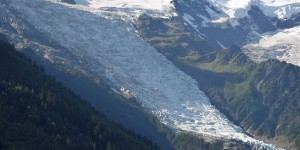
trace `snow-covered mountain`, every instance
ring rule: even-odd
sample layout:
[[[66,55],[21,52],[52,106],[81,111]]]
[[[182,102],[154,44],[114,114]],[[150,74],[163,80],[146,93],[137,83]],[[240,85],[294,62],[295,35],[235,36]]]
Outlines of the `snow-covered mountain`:
[[[287,19],[300,12],[300,2],[296,0],[246,0],[242,1],[238,0],[210,0],[209,2],[215,7],[217,11],[215,12],[214,12],[208,8],[207,12],[211,12],[210,15],[212,16],[212,20],[210,20],[214,23],[222,23],[228,20],[233,19],[237,19],[245,17],[248,15],[248,12],[251,8],[251,6],[258,6],[263,13],[267,16],[273,18],[275,17],[281,19]]]
[[[105,10],[113,10],[113,12],[121,14],[125,14],[130,16],[134,19],[145,13],[154,17],[161,17],[166,18],[170,17],[175,16],[177,15],[174,10],[175,9],[172,0],[143,0],[136,2],[138,1],[126,0],[75,0],[76,4],[81,5],[87,6],[93,8]]]
[[[289,29],[279,30],[275,32],[267,33],[263,34],[259,41],[254,43],[250,43],[246,45],[243,47],[244,51],[244,53],[248,55],[251,59],[257,62],[260,62],[265,61],[268,59],[277,59],[281,61],[286,61],[289,63],[294,64],[300,66],[300,26],[299,26]]]
[[[299,30],[299,28],[294,28],[300,25],[300,0],[247,0],[243,1],[233,0],[179,0],[175,2],[175,7],[178,15],[183,17],[187,25],[191,26],[202,38],[206,40],[209,45],[215,49],[227,48],[234,44],[241,46],[241,47],[250,43],[257,43],[262,40],[269,37],[264,35],[276,34],[282,31],[278,29],[284,29],[293,28],[292,30]],[[296,56],[291,57],[288,53],[293,53],[294,49],[300,49],[299,48],[297,42],[292,40],[288,44],[292,44],[293,49],[286,48],[284,52],[286,57],[281,57],[279,53],[269,53],[272,57],[263,57],[266,55],[262,55],[264,61],[269,58],[280,58],[279,60],[284,61],[282,60],[299,65],[294,61],[300,58]],[[277,41],[278,48],[287,41]],[[255,52],[261,53],[260,50],[252,50],[252,54],[256,55]],[[280,51],[275,49],[276,47],[268,47],[269,50],[274,49],[274,51]],[[288,36],[294,33],[288,32],[291,34],[281,34],[281,36]],[[250,47],[254,49],[258,47]],[[252,58],[254,57],[250,56],[248,57]]]
[[[300,30],[299,26],[288,29],[283,30],[279,29],[272,31],[264,33],[264,32],[259,33],[256,29],[253,29],[248,36],[248,40],[242,45],[247,44],[243,47],[247,50],[243,51],[253,60],[257,62],[264,61],[271,58],[276,59],[290,63],[300,66],[300,49],[299,40]],[[211,22],[216,23],[223,23],[227,21],[231,22],[233,26],[239,26],[239,19],[247,17],[250,10],[252,9],[251,6],[257,6],[266,17],[271,18],[275,18],[279,20],[296,20],[292,18],[300,14],[300,0],[247,0],[243,1],[233,0],[221,0],[223,1],[215,0],[211,0],[212,5],[216,7],[220,14],[215,13],[211,13],[213,17],[212,18]],[[276,22],[271,22],[271,23],[276,25]],[[203,19],[207,21],[207,18]]]
[[[300,25],[299,17],[300,15],[300,0],[246,0],[242,1],[238,0],[166,0],[156,0],[152,1],[144,0],[137,2],[126,0],[75,0],[77,4],[103,10],[107,10],[121,16],[134,20],[144,13],[153,17],[164,18],[169,18],[178,16],[183,18],[188,25],[195,29],[202,38],[206,40],[213,49],[220,49],[227,48],[234,44],[241,46],[241,47],[251,43],[253,44],[266,39],[269,37],[263,34],[275,34],[279,32],[278,28],[284,28],[284,25],[278,25],[282,22],[287,22],[290,24],[297,24],[293,26]],[[276,49],[276,47],[282,47],[279,45],[286,44],[278,41],[276,46],[268,47],[269,50],[274,49],[274,52],[267,53],[269,55],[261,55],[260,49],[254,50],[259,47],[252,47],[252,53],[247,53],[251,59],[256,55],[260,55],[261,60],[266,60],[270,58],[277,58],[282,61],[286,61],[294,64],[299,65],[296,61],[300,59],[298,55],[290,55],[288,54],[293,53],[299,49],[297,42],[290,41],[289,44],[293,44],[293,48],[287,47],[284,49]],[[290,34],[280,34],[287,36]],[[281,53],[277,53],[276,51],[281,51]],[[299,28],[295,28],[292,30],[296,30]]]
[[[159,53],[150,45],[137,35],[131,22],[124,21],[124,19],[118,15],[112,15],[106,11],[82,6],[59,3],[53,0],[3,0],[0,5],[0,32],[4,34],[21,50],[29,47],[35,50],[34,54],[38,55],[48,63],[65,68],[79,68],[104,79],[111,87],[115,92],[126,95],[134,96],[144,109],[148,110],[163,123],[172,128],[178,131],[186,131],[201,135],[217,138],[233,139],[252,144],[256,147],[265,147],[271,149],[276,148],[271,145],[266,144],[246,135],[242,129],[231,122],[218,110],[212,105],[205,93],[200,90],[196,81],[174,66],[166,57]]]

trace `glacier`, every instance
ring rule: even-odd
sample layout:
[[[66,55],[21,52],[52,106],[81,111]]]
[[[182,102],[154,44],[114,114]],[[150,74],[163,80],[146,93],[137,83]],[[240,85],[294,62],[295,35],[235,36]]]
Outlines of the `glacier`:
[[[245,54],[252,60],[258,63],[271,59],[276,59],[281,61],[285,61],[294,65],[300,66],[300,36],[300,28],[299,24],[292,27],[287,27],[287,29],[278,29],[277,23],[278,19],[282,21],[286,20],[295,21],[296,16],[300,14],[300,0],[194,0],[192,5],[198,5],[199,12],[192,7],[187,1],[182,0],[178,0],[179,3],[187,9],[191,8],[192,12],[187,12],[183,11],[181,15],[187,25],[190,25],[195,31],[204,33],[202,37],[212,37],[213,45],[220,45],[219,48],[222,49],[227,48],[234,44],[241,46]],[[260,9],[255,13],[264,13],[262,14],[256,14],[255,20],[248,12],[250,10],[254,11],[252,6],[256,6]],[[228,38],[233,39],[232,41],[225,39],[214,37],[214,33],[224,36],[232,36],[238,38]],[[265,20],[256,18],[261,15]],[[263,23],[267,27],[260,28]],[[244,23],[246,19],[248,22]],[[203,10],[205,13],[201,13]],[[207,13],[210,15],[205,15]]]
[[[258,6],[266,16],[273,18],[285,19],[289,18],[298,13],[300,13],[300,0],[244,0],[206,0],[214,7],[222,13],[217,13],[207,7],[207,10],[213,18],[209,19],[203,16],[204,22],[199,26],[206,27],[211,23],[214,24],[224,24],[227,22],[234,26],[240,25],[237,20],[238,19],[246,17],[251,6]],[[256,62],[261,62],[270,59],[277,59],[281,61],[286,61],[295,65],[300,65],[299,47],[299,38],[294,34],[295,32],[299,33],[299,28],[293,28],[293,32],[284,32],[276,31],[276,37],[281,37],[281,39],[289,39],[284,41],[279,40],[275,43],[269,41],[275,40],[274,37],[270,39],[270,32],[255,38],[257,42],[256,44],[252,41],[248,41],[244,47],[244,51],[248,57]],[[114,10],[109,13],[115,13],[115,15],[124,15],[132,20],[137,19],[140,15],[145,14],[153,17],[166,18],[177,16],[176,9],[172,0],[154,0],[150,1],[146,0],[142,0],[137,3],[130,0],[75,0],[78,5],[82,5],[100,10]],[[190,15],[185,13],[182,18],[198,32],[199,25],[194,23],[195,19]],[[269,45],[265,43],[274,43],[274,45],[267,47],[261,45]],[[292,35],[292,38],[288,37]],[[183,1],[178,2],[184,3]],[[221,28],[225,26],[221,26]]]
[[[149,15],[153,17],[165,18],[169,18],[175,16],[177,16],[174,5],[172,0],[139,0],[138,2],[130,0],[75,0],[76,4],[78,5],[82,5],[87,6],[93,8],[105,10],[113,10],[113,12],[117,13],[121,13],[125,14],[129,16],[133,19],[137,19],[140,15],[145,14]]]
[[[205,15],[197,14],[204,21],[204,25],[209,24],[212,26],[226,26],[228,23],[233,26],[239,26],[239,20],[248,16],[248,12],[252,6],[257,6],[267,17],[272,18],[276,18],[280,20],[284,20],[289,19],[296,15],[300,13],[300,0],[193,0],[192,3],[201,5],[209,15]],[[189,1],[181,0],[177,1],[182,5],[190,5]],[[200,12],[204,10],[199,10]]]
[[[246,45],[242,48],[244,53],[251,59],[256,62],[261,63],[259,62],[265,61],[269,59],[277,59],[281,61],[285,61],[292,64],[299,66],[300,66],[300,26],[297,26],[292,28],[288,29],[279,30],[275,32],[267,33],[263,34],[259,39],[257,42],[251,42]]]
[[[274,18],[283,19],[287,19],[291,17],[295,14],[296,14],[300,13],[300,1],[298,0],[208,0],[211,4],[217,8],[221,13],[211,13],[214,19],[214,20],[211,21],[217,23],[222,23],[227,21],[229,20],[242,18],[247,16],[249,10],[251,6],[255,6],[259,7],[264,14],[269,17]]]
[[[0,32],[6,35],[20,49],[30,47],[34,49],[36,53],[42,57],[50,63],[67,67],[80,67],[95,75],[105,79],[108,84],[114,89],[118,89],[120,93],[129,93],[134,96],[144,109],[150,112],[159,119],[162,123],[179,132],[184,131],[191,132],[203,136],[218,138],[233,139],[248,143],[257,148],[280,149],[272,145],[266,144],[249,136],[239,127],[235,125],[211,104],[205,93],[200,90],[196,81],[177,68],[164,56],[137,35],[134,28],[130,22],[125,22],[123,17],[112,15],[105,11],[82,6],[59,3],[53,0],[2,0],[0,4],[0,15],[1,19]]]

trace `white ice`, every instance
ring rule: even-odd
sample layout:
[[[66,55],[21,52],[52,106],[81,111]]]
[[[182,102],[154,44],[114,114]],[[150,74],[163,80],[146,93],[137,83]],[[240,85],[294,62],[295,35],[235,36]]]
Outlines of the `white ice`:
[[[300,0],[209,0],[211,4],[221,11],[222,12],[224,13],[220,14],[212,13],[213,18],[212,22],[219,23],[225,22],[229,20],[241,18],[246,17],[249,10],[251,6],[258,6],[265,15],[272,18],[276,17],[280,19],[284,19],[289,18],[295,14],[296,14],[300,13]]]
[[[174,10],[174,6],[171,0],[124,0],[74,0],[77,4],[95,8],[99,9],[116,8],[123,9],[120,11],[127,13],[132,13],[136,15],[137,17],[142,14],[150,11],[151,13],[152,14],[156,12],[157,17],[161,17],[165,18],[166,17],[170,17],[176,15],[175,11],[172,10]]]
[[[295,27],[290,29],[280,30],[272,33],[268,33],[264,34],[258,42],[248,44],[245,46],[243,48],[244,53],[248,55],[251,59],[257,62],[261,62],[270,59],[277,59],[281,61],[285,61],[292,64],[300,66],[300,26]]]

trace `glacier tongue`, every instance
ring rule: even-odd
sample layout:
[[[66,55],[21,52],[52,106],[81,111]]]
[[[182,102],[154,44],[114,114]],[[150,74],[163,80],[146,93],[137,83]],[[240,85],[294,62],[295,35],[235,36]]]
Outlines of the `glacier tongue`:
[[[211,104],[204,92],[200,91],[195,80],[190,77],[174,66],[169,60],[140,38],[134,31],[134,29],[130,24],[118,19],[106,19],[101,12],[90,11],[86,8],[57,3],[53,1],[41,0],[4,0],[0,6],[0,18],[8,17],[15,13],[15,17],[27,23],[39,33],[35,34],[41,34],[52,43],[66,47],[58,50],[52,50],[36,49],[36,53],[41,53],[46,59],[59,61],[72,60],[74,64],[78,64],[83,68],[94,74],[107,79],[110,85],[115,88],[122,88],[122,90],[135,96],[137,100],[143,107],[151,112],[162,122],[172,128],[218,138],[234,139],[271,149],[275,148],[274,147],[252,138],[246,135],[241,128],[235,125],[231,122]],[[16,33],[30,39],[30,35],[27,31]],[[27,30],[27,28],[13,23],[10,27]],[[23,44],[38,43],[43,43],[39,39],[35,39],[30,42],[23,43]],[[6,36],[15,35],[15,33],[10,33]],[[13,36],[9,37],[13,40]],[[58,57],[62,59],[54,59]]]

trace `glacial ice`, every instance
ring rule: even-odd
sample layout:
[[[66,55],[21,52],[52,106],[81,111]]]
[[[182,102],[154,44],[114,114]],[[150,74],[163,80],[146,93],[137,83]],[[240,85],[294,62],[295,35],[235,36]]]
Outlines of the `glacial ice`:
[[[223,13],[219,14],[212,14],[214,18],[218,19],[214,22],[219,22],[217,20],[221,20],[225,21],[230,19],[234,19],[246,17],[248,15],[248,11],[251,6],[258,6],[265,15],[272,18],[275,17],[282,19],[290,18],[292,15],[300,13],[300,0],[207,0],[214,6]]]
[[[243,47],[243,52],[251,59],[256,62],[260,62],[265,61],[269,59],[277,59],[281,61],[285,61],[292,64],[299,66],[300,66],[300,26],[288,29],[280,30],[270,33],[266,33],[261,36],[257,42],[251,42]]]
[[[242,129],[231,122],[211,104],[207,96],[199,89],[196,81],[174,66],[166,57],[159,53],[152,47],[136,34],[134,29],[131,24],[120,19],[105,16],[107,13],[84,7],[58,3],[53,0],[3,0],[0,5],[0,10],[1,24],[7,24],[0,27],[0,32],[5,33],[18,47],[29,46],[51,63],[74,66],[78,65],[93,74],[104,78],[114,88],[122,90],[135,96],[138,102],[147,110],[151,112],[164,124],[179,131],[186,131],[208,136],[219,138],[234,139],[275,150],[275,147],[264,143],[246,135]],[[30,37],[34,34],[41,35],[43,39]],[[13,29],[7,29],[8,26]]]
[[[175,10],[172,0],[141,0],[137,1],[129,0],[75,0],[76,4],[87,6],[93,8],[106,9],[110,9],[108,10],[114,9],[114,12],[124,13],[131,16],[134,19],[145,13],[154,17],[165,18],[167,18],[178,15],[175,13],[174,8]]]

